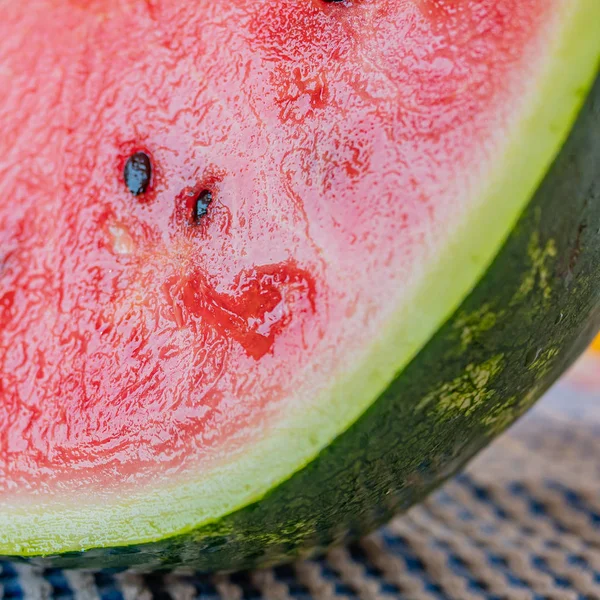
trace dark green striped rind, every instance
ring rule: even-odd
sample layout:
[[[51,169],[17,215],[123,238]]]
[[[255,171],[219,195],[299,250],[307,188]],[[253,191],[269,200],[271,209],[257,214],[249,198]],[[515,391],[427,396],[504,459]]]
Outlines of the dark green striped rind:
[[[600,325],[600,78],[596,83],[567,143],[490,269],[455,314],[362,417],[306,467],[255,504],[193,532],[154,543],[28,559],[46,565],[61,567],[119,567],[164,568],[183,563],[206,571],[239,569],[269,564],[320,551],[331,544],[362,535],[413,504],[457,470],[480,449],[530,407],[586,346]]]

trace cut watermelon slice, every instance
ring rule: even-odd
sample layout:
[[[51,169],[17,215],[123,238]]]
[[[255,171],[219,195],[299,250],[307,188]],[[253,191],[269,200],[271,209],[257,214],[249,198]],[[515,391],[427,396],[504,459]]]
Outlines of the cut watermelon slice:
[[[185,562],[209,570],[275,562],[366,531],[423,495],[526,409],[574,358],[599,322],[600,92],[597,83],[576,127],[574,122],[597,75],[600,57],[599,0],[413,0],[173,2],[165,0],[31,0],[26,3],[0,2],[0,249],[0,555],[40,557],[56,565],[164,565]]]

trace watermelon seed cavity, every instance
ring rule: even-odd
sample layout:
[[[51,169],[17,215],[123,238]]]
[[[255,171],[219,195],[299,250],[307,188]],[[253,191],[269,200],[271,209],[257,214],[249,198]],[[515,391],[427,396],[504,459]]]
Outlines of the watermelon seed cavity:
[[[152,168],[149,156],[143,152],[136,152],[126,162],[124,170],[124,177],[125,183],[129,191],[135,196],[143,194],[147,189],[150,182]]]

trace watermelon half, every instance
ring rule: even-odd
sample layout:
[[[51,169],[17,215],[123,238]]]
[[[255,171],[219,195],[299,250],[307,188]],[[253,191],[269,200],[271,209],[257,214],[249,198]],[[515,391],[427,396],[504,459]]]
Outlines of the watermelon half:
[[[600,5],[599,0],[189,0],[0,0],[0,555],[68,567],[164,567],[185,563],[207,571],[264,565],[315,552],[368,531],[416,501],[451,474],[530,406],[589,342],[600,323]]]

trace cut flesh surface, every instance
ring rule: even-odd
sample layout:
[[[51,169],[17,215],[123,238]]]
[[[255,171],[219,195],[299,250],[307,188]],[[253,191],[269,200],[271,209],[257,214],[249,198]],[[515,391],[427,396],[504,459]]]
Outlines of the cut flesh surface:
[[[175,3],[159,0],[40,0],[0,2],[0,554],[35,554],[156,540],[216,519],[256,499],[300,469],[367,409],[469,293],[502,245],[558,151],[598,70],[600,3],[594,0],[367,0],[351,3],[247,0]],[[122,180],[126,159],[139,150],[150,156],[153,172],[148,191],[133,197]],[[195,201],[205,189],[213,195],[205,216],[194,220]]]

